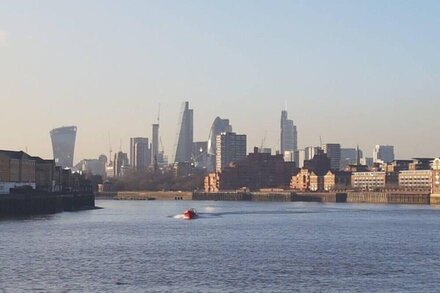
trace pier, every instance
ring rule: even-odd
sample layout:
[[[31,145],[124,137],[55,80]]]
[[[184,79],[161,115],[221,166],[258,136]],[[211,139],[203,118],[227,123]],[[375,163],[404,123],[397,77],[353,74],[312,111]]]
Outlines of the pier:
[[[74,211],[88,209],[95,209],[95,198],[93,193],[82,194],[78,193],[63,194],[45,193],[30,193],[28,194],[16,194],[0,195],[0,217],[24,215],[45,214],[52,214],[67,211]]]

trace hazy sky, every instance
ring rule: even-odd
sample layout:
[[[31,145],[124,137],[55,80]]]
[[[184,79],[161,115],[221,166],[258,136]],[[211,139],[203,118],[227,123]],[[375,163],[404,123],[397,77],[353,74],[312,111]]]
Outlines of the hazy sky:
[[[319,135],[326,142],[339,142],[347,148],[359,144],[369,156],[374,144],[394,144],[399,158],[419,156],[440,156],[440,1],[227,1],[31,1],[1,0],[0,5],[0,96],[1,100],[0,149],[28,149],[31,154],[52,157],[49,130],[64,125],[78,125],[78,131],[75,161],[108,153],[109,139],[114,150],[118,150],[122,139],[122,150],[128,151],[129,138],[133,136],[151,136],[151,124],[155,122],[160,102],[161,106],[161,135],[167,155],[173,157],[181,102],[187,99],[194,110],[195,140],[206,140],[214,117],[229,118],[236,132],[248,134],[249,150],[266,136],[266,147],[278,148],[280,113],[286,102],[290,116],[298,127],[300,147],[319,144]]]

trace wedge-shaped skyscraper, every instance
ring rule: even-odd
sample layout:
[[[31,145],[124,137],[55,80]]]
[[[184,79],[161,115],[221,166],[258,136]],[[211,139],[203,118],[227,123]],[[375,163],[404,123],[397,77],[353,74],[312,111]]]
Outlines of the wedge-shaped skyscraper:
[[[193,147],[193,110],[189,108],[189,102],[185,102],[182,117],[178,139],[176,151],[175,162],[189,162],[191,159]]]
[[[63,168],[72,168],[73,164],[75,144],[76,139],[77,127],[75,126],[69,126],[67,127],[62,127],[53,129],[50,133],[51,138],[52,142],[53,152],[54,159],[57,166],[61,166]]]

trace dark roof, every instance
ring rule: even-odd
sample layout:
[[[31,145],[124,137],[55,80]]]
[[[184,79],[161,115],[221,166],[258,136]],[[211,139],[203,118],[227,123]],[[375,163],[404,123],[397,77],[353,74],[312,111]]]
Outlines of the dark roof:
[[[36,156],[31,156],[30,158],[34,160],[39,163],[53,163],[56,161],[53,159],[44,159],[40,157]]]
[[[427,162],[434,161],[434,158],[413,158],[413,160],[419,160],[417,161]]]
[[[0,155],[3,155],[11,159],[16,159],[31,158],[28,154],[22,151],[16,151],[4,150],[0,150]]]

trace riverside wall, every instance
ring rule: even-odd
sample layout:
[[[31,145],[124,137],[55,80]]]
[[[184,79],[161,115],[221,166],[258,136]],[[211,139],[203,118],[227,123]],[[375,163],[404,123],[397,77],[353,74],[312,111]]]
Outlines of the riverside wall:
[[[440,194],[431,194],[430,199],[430,204],[435,205],[440,205]]]
[[[267,201],[290,202],[311,202],[334,203],[372,203],[395,204],[431,204],[433,196],[426,192],[396,191],[373,192],[363,191],[335,192],[292,192],[288,191],[282,192],[251,192],[229,191],[221,191],[219,192],[194,192],[192,196],[193,200],[235,201]],[[440,195],[435,197],[437,204],[440,204]]]
[[[301,202],[346,203],[372,203],[395,204],[440,204],[440,195],[431,195],[427,192],[413,191],[394,191],[383,191],[379,192],[365,191],[329,192],[305,192],[283,191],[250,192],[246,191],[230,191],[208,192],[199,191],[191,192],[179,192],[169,191],[165,192],[145,191],[128,191],[109,193],[97,194],[98,199],[106,198],[120,200],[201,200],[224,201],[266,201],[289,202]]]
[[[346,193],[299,193],[287,191],[283,192],[254,192],[224,191],[219,192],[193,192],[193,200],[203,200],[226,201],[266,201],[289,202],[298,202],[302,201],[307,202],[346,202]]]
[[[431,204],[431,199],[430,201],[431,195],[427,192],[396,191],[371,192],[365,191],[359,192],[349,191],[347,194],[347,203],[372,203],[395,204]]]
[[[171,191],[166,192],[146,191],[125,191],[121,192],[117,192],[113,197],[114,199],[119,200],[192,200],[193,196],[192,192],[181,192],[175,191],[177,192]]]
[[[78,194],[74,193],[70,194],[34,193],[29,194],[16,194],[0,195],[0,217],[11,216],[41,214],[51,214],[66,211],[74,211],[86,209],[95,209],[95,198],[93,193],[87,194]]]

